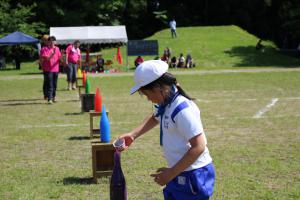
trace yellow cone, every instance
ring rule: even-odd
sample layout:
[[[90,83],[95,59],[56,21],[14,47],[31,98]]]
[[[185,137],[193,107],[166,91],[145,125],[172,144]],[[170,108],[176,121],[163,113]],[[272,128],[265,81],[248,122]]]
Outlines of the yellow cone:
[[[77,73],[77,78],[82,78],[82,73],[80,68],[78,68]]]

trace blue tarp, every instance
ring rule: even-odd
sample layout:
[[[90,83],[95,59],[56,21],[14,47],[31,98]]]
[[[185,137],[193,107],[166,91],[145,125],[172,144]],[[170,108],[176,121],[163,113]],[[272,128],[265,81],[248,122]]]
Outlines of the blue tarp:
[[[16,31],[8,35],[1,38],[0,40],[0,44],[5,45],[11,45],[26,44],[35,43],[39,43],[39,40],[35,38],[21,32]]]

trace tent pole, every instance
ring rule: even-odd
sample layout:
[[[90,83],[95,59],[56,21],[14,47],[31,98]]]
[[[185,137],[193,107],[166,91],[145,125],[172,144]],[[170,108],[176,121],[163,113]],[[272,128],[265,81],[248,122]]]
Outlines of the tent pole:
[[[129,68],[128,63],[128,46],[126,44],[126,71],[128,71],[128,66]]]

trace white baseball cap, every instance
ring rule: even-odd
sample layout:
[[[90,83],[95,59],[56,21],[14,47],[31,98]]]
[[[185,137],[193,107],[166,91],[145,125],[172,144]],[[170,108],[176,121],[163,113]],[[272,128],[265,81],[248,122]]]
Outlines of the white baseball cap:
[[[134,87],[131,88],[130,93],[131,94],[135,93],[137,91],[142,87],[156,80],[161,77],[164,73],[166,73],[168,69],[168,65],[166,62],[159,60],[148,60],[150,61],[145,61],[138,66],[135,71],[134,78],[134,83],[135,83]]]

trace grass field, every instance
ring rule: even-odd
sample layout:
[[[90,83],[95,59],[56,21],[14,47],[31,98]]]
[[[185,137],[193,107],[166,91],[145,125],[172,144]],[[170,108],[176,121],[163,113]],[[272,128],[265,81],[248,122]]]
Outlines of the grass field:
[[[188,93],[197,99],[196,102],[201,109],[202,117],[208,139],[208,145],[215,164],[217,174],[215,192],[212,199],[300,199],[300,158],[299,154],[300,140],[300,92],[299,88],[300,78],[300,70],[281,72],[223,73],[207,74],[196,71],[189,75],[176,72],[179,81]],[[66,86],[65,77],[61,77],[59,81],[58,94],[59,102],[53,105],[47,105],[42,98],[41,86],[42,82],[41,75],[34,75],[10,76],[0,76],[0,105],[1,109],[0,116],[1,129],[0,134],[0,178],[0,199],[65,199],[109,199],[109,180],[105,178],[100,179],[98,184],[92,184],[91,152],[89,138],[89,114],[80,112],[80,103],[77,92],[65,90]],[[126,177],[128,190],[128,200],[146,200],[162,199],[161,188],[154,183],[149,175],[159,167],[166,166],[159,143],[159,130],[156,128],[135,142],[131,149],[122,154],[122,165]],[[127,74],[123,76],[96,76],[90,77],[93,92],[98,87],[102,90],[103,100],[110,112],[111,133],[114,138],[136,126],[145,116],[153,111],[153,105],[144,97],[137,95],[130,96],[128,92],[133,83],[131,75]]]
[[[172,69],[182,87],[192,96],[196,98],[196,102],[201,110],[201,115],[208,141],[208,145],[216,168],[216,186],[212,200],[300,199],[300,134],[300,69],[300,59],[280,55],[271,42],[263,42],[267,46],[265,52],[255,51],[255,44],[259,39],[235,26],[222,26],[218,27],[178,27],[178,39],[171,39],[169,29],[163,30],[148,38],[158,40],[161,55],[165,47],[170,47],[174,55],[191,52],[197,65],[194,70]],[[22,63],[22,71],[6,70],[0,72],[0,200],[41,200],[52,199],[71,200],[76,199],[109,200],[109,178],[99,179],[99,185],[91,182],[92,172],[91,149],[89,138],[89,113],[81,113],[80,103],[77,91],[66,91],[66,76],[60,75],[57,94],[59,102],[52,105],[47,105],[42,96],[42,78],[36,62]],[[88,75],[91,82],[93,92],[99,87],[103,97],[103,101],[109,111],[112,139],[132,129],[147,115],[153,112],[153,105],[138,94],[130,96],[129,90],[133,84],[132,73],[125,73]],[[155,184],[150,176],[156,169],[166,165],[159,144],[159,128],[155,129],[137,140],[128,151],[122,153],[122,167],[126,177],[129,200],[162,200],[162,188]],[[111,58],[116,54],[116,49],[103,50],[104,57]],[[125,70],[125,66],[114,64],[115,69]],[[129,57],[129,66],[131,69],[134,57]],[[121,50],[125,61],[125,48]]]

